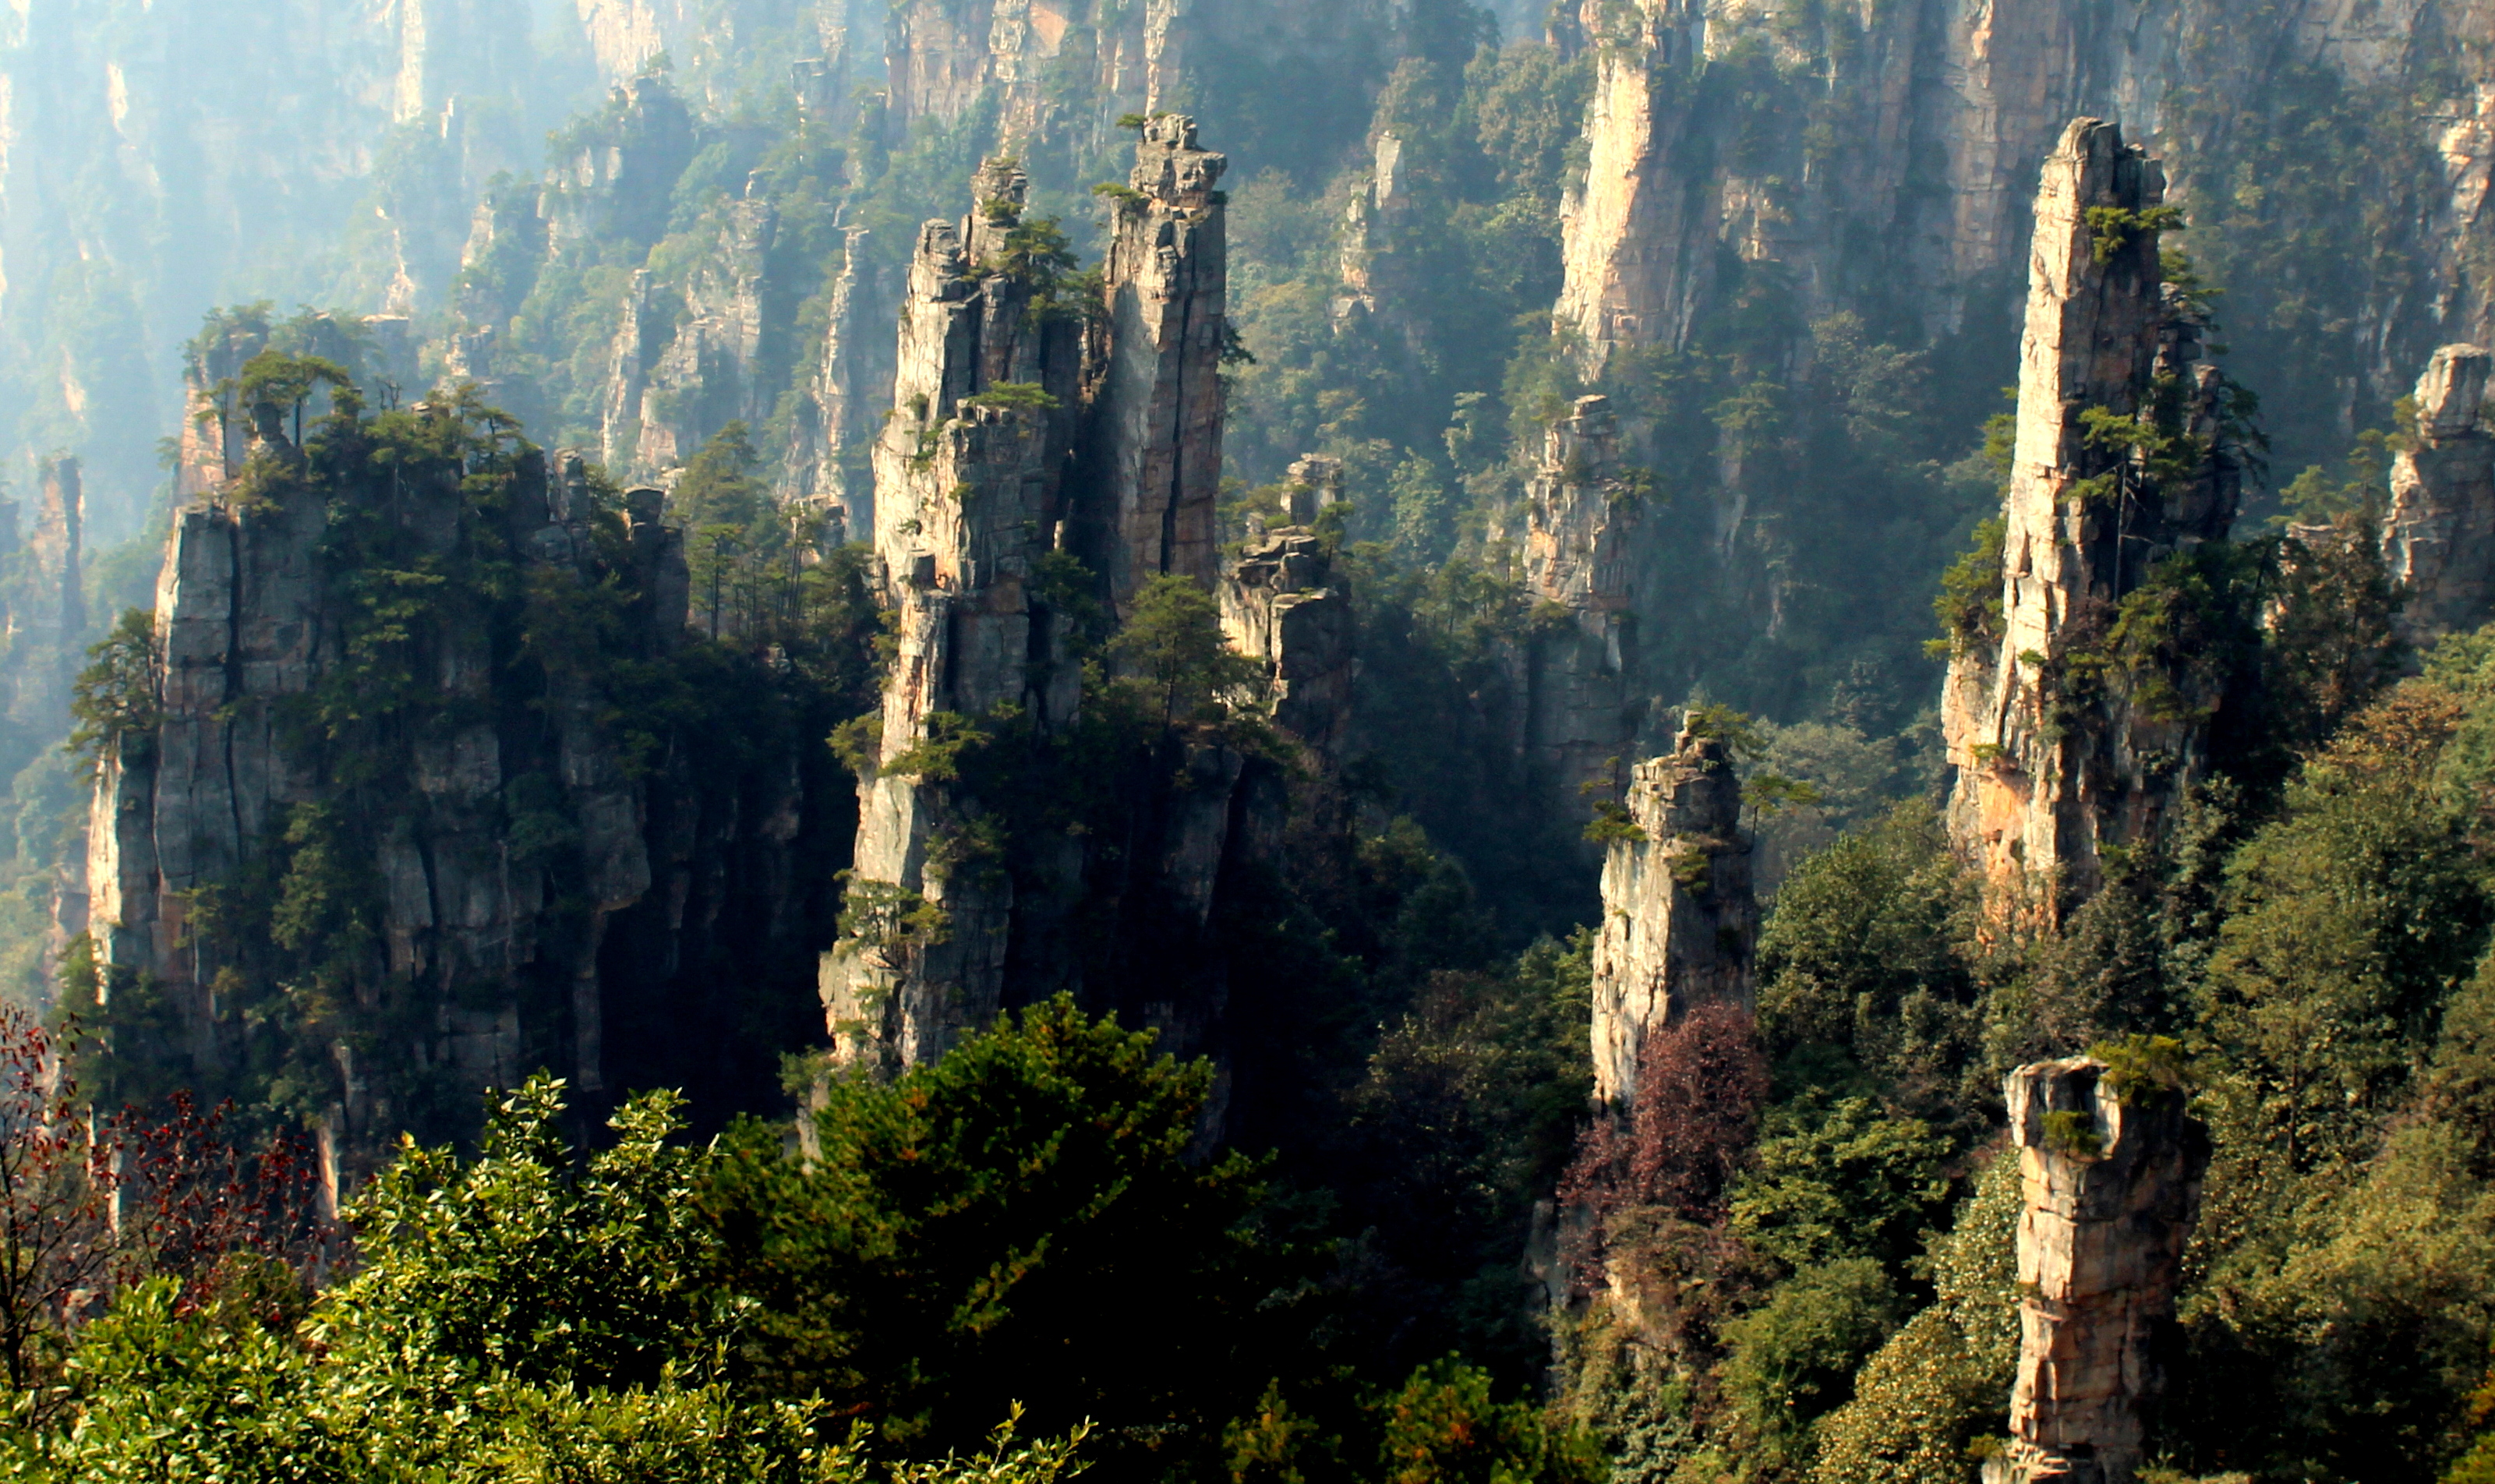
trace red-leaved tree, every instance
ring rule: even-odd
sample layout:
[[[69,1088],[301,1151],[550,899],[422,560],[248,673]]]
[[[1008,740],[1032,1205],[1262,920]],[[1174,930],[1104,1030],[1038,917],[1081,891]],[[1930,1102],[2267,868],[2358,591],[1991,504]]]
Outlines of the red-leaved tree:
[[[84,1311],[99,1300],[109,1274],[114,1247],[110,1207],[115,1148],[110,1130],[99,1132],[62,1068],[59,1040],[23,1008],[0,1003],[0,1355],[16,1397],[33,1398],[38,1408],[66,1350],[66,1336]]]
[[[1696,1007],[1647,1038],[1641,1050],[1634,1103],[1626,1116],[1607,1115],[1587,1129],[1562,1188],[1562,1200],[1606,1213],[1629,1205],[1659,1206],[1689,1221],[1711,1224],[1721,1219],[1726,1190],[1755,1143],[1757,1119],[1770,1086],[1767,1063],[1749,1013],[1736,1005],[1714,1005]]]
[[[323,1215],[317,1156],[310,1140],[298,1132],[280,1132],[250,1146],[229,1132],[235,1109],[230,1100],[202,1112],[187,1091],[172,1096],[169,1116],[155,1121],[133,1108],[116,1120],[120,1231],[114,1275],[119,1282],[169,1274],[184,1283],[180,1305],[189,1309],[222,1298],[238,1298],[271,1323],[315,1283],[339,1236]]]

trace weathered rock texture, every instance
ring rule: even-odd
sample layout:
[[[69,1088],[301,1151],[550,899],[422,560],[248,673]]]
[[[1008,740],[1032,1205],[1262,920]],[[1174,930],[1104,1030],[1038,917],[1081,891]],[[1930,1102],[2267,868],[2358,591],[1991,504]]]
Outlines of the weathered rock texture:
[[[913,760],[944,741],[935,728],[987,718],[1001,705],[1021,706],[1038,727],[1068,719],[1079,676],[1058,660],[1053,621],[1033,582],[1036,566],[1065,523],[1059,500],[1082,369],[1080,328],[1066,317],[1034,312],[1034,284],[993,267],[1029,189],[1018,169],[991,162],[974,182],[974,213],[958,224],[931,221],[921,229],[902,316],[895,408],[876,448],[876,547],[900,646],[884,687],[878,752],[865,783],[848,917],[852,930],[823,961],[821,986],[831,1032],[850,1056],[877,1053],[907,1066],[941,1055],[964,1031],[992,1021],[1001,1006],[1014,900],[1012,880],[977,842],[991,824],[973,785]]]
[[[1723,255],[1783,264],[1812,314],[1831,307],[1894,306],[1943,335],[1987,319],[2025,242],[2027,186],[2071,116],[2092,113],[2158,134],[2160,152],[2178,164],[2187,202],[2200,166],[2265,126],[2233,110],[2274,107],[2277,79],[2306,67],[2354,97],[2450,99],[2406,112],[2399,145],[2444,167],[2417,185],[2415,252],[2378,261],[2345,323],[2372,326],[2343,348],[2367,395],[2393,396],[2425,347],[2460,331],[2485,340],[2482,278],[2470,266],[2495,148],[2486,122],[2484,65],[2470,47],[2488,23],[2478,8],[2428,1],[2383,10],[2345,6],[2250,16],[2208,0],[2159,0],[2119,12],[2094,0],[1973,9],[1927,0],[1799,28],[1767,4],[1698,5],[1689,0],[1582,0],[1555,11],[1554,38],[1591,56],[1596,79],[1586,127],[1588,168],[1565,213],[1565,285],[1555,317],[1592,367],[1619,349],[1680,345],[1710,302]],[[1763,61],[1808,85],[1788,90],[1766,78]],[[2212,128],[2210,100],[2225,100],[2227,124]]]
[[[42,460],[38,472],[38,493],[32,528],[27,534],[21,572],[9,606],[6,667],[12,691],[8,712],[13,722],[40,732],[48,731],[67,711],[71,681],[80,662],[87,621],[83,590],[82,534],[85,503],[78,459],[65,456]]]
[[[2099,846],[2152,839],[2182,791],[2206,767],[2207,725],[2227,676],[2151,656],[2110,657],[2110,632],[2120,605],[2169,555],[2225,535],[2238,504],[2238,479],[2220,426],[2223,386],[2213,368],[2198,364],[2198,324],[2172,304],[2161,281],[2153,212],[2164,201],[2159,166],[2100,120],[2074,120],[2045,169],[2037,199],[2013,469],[2004,504],[2002,607],[1997,635],[1961,634],[1945,688],[1942,724],[1956,778],[1948,812],[1954,841],[1982,867],[1998,908],[2052,914],[2095,887]],[[2170,440],[2182,472],[2153,470],[2108,426]]]
[[[392,461],[390,475],[315,474],[278,409],[250,410],[242,460],[224,467],[210,427],[205,492],[176,513],[155,602],[156,724],[121,733],[102,760],[84,872],[106,1011],[118,994],[162,1005],[169,1044],[125,1044],[125,1054],[171,1062],[193,1085],[221,1089],[326,1035],[290,1098],[328,1098],[331,1145],[361,1156],[397,1128],[455,1127],[480,1088],[509,1084],[537,1064],[557,1065],[593,1103],[622,1083],[708,1082],[724,1108],[751,1092],[734,1041],[738,976],[806,963],[830,934],[806,883],[838,868],[813,858],[844,848],[853,817],[805,722],[774,756],[761,706],[745,714],[759,761],[704,756],[702,739],[620,712],[610,664],[663,667],[684,640],[688,594],[682,534],[664,523],[658,490],[632,490],[611,510],[576,456],[497,455],[447,429],[438,442],[469,453]],[[364,540],[451,572],[439,603],[407,622],[416,694],[338,752],[305,709],[354,670],[359,574],[337,542],[345,512],[388,512]],[[304,869],[305,841],[317,841],[368,912],[369,942],[324,968],[332,1007],[268,1022],[250,1007],[274,970],[249,914],[284,872]],[[515,589],[583,608],[602,590],[621,603],[595,655],[521,657],[510,626],[483,609]],[[508,551],[520,570],[517,588],[468,589],[461,564],[478,551]],[[453,419],[451,407],[418,403],[419,418]],[[462,482],[503,491],[480,505]],[[620,519],[620,548],[600,529]]]
[[[1086,782],[1111,790],[1112,842],[1060,824],[1030,830],[1031,798],[981,795],[999,784],[961,763],[953,742],[971,727],[1013,756],[1044,761],[1082,703],[1073,623],[1093,603],[1113,618],[1150,578],[1168,572],[1213,589],[1223,339],[1221,157],[1196,148],[1192,119],[1155,117],[1138,144],[1131,197],[1120,199],[1096,318],[1003,261],[1028,185],[1017,168],[992,161],[973,183],[974,215],[921,228],[903,311],[893,411],[874,450],[876,555],[899,637],[867,782],[841,943],[821,960],[821,999],[842,1058],[892,1067],[930,1060],[1010,1005],[1061,988],[1083,988],[1087,964],[1135,990],[1108,1005],[1185,1051],[1206,1048],[1222,1021],[1226,977],[1207,937],[1221,882],[1247,846],[1242,804],[1266,772],[1220,735],[1171,724],[1107,766],[1132,775]],[[1348,616],[1314,535],[1302,526],[1272,536],[1225,583],[1224,612],[1277,672],[1280,718],[1321,751],[1336,744],[1348,680]],[[1311,461],[1301,502],[1309,519],[1338,472]]]
[[[1337,578],[1321,539],[1302,520],[1255,538],[1224,575],[1219,594],[1223,631],[1234,648],[1266,663],[1275,721],[1327,764],[1340,762],[1349,718],[1355,661],[1353,618],[1347,587]]]
[[[2006,1083],[2010,1128],[2020,1149],[2024,1202],[2017,1236],[2022,1340],[2011,1406],[2011,1479],[2129,1484],[2141,1465],[2144,1418],[2163,1389],[2164,1329],[2171,1324],[2183,1252],[2196,1219],[2208,1150],[2204,1133],[2188,1115],[2184,1095],[2170,1087],[2115,1088],[2103,1062],[2079,1058],[2022,1067]]]
[[[1602,873],[1603,920],[1593,958],[1592,1045],[1597,1097],[1624,1107],[1634,1100],[1640,1054],[1645,1038],[1697,1005],[1721,1003],[1752,1007],[1757,910],[1751,884],[1750,843],[1740,832],[1741,786],[1723,741],[1683,730],[1672,755],[1636,764]]]
[[[2439,348],[2416,386],[2417,434],[2415,445],[2396,453],[2391,472],[2392,504],[2384,532],[2387,570],[2407,591],[2399,623],[2404,639],[2418,645],[2449,633],[2470,631],[2495,617],[2495,439],[2484,429],[2482,414],[2490,365],[2489,352],[2475,345],[2457,344]]]
[[[1193,119],[1164,114],[1147,122],[1129,179],[1131,194],[1115,198],[1111,238],[1103,265],[1108,296],[1108,343],[1093,415],[1089,456],[1103,484],[1096,510],[1108,524],[1103,554],[1112,592],[1122,610],[1136,590],[1155,574],[1178,574],[1210,586],[1216,568],[1215,514],[1220,477],[1220,424],[1225,398],[1217,371],[1225,341],[1226,260],[1225,213],[1215,191],[1227,160],[1198,147]]]
[[[1548,427],[1541,460],[1526,488],[1525,548],[1527,588],[1540,604],[1526,661],[1526,750],[1558,787],[1563,809],[1579,819],[1591,814],[1586,785],[1607,792],[1637,731],[1637,709],[1628,689],[1634,662],[1637,536],[1643,523],[1645,493],[1618,466],[1618,429],[1608,397],[1580,396],[1569,414]]]

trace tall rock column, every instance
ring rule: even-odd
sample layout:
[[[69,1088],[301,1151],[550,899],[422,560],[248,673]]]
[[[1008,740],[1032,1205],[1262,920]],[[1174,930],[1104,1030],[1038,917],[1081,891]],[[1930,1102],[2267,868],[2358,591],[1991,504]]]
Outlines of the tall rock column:
[[[1578,397],[1570,415],[1547,429],[1543,460],[1527,485],[1525,557],[1527,587],[1544,607],[1529,658],[1527,749],[1561,787],[1563,806],[1581,818],[1588,812],[1584,786],[1611,784],[1620,757],[1636,736],[1627,677],[1635,634],[1633,541],[1643,522],[1643,492],[1618,470],[1618,430],[1608,397]]]
[[[2157,240],[2165,187],[2161,168],[2105,121],[2075,119],[2045,165],[2036,202],[2013,471],[2005,501],[2000,612],[1992,631],[1957,634],[1942,714],[1956,783],[1948,814],[1954,841],[1983,868],[1996,909],[2052,918],[2098,881],[2097,846],[2151,839],[2181,791],[2205,768],[2207,725],[2226,678],[2198,665],[2109,652],[2120,605],[2171,554],[2226,535],[2238,503],[2238,476],[2223,436],[2224,382],[2199,359],[2199,323],[2164,290]]]
[[[2392,502],[2384,536],[2387,570],[2407,591],[2400,620],[2401,634],[2412,643],[2423,643],[2450,633],[2472,630],[2495,616],[2495,439],[2482,426],[2480,413],[2493,358],[2478,345],[2454,344],[2438,348],[2416,386],[2417,442],[2396,455],[2390,475]]]
[[[2185,1244],[2195,1222],[2208,1152],[2205,1134],[2190,1117],[2181,1091],[2161,1085],[2118,1088],[2103,1061],[2078,1058],[2022,1067],[2006,1083],[2010,1127],[2021,1153],[2024,1204],[2017,1237],[2022,1342],[2011,1406],[2010,1480],[2130,1484],[2141,1460],[2144,1414],[2163,1389],[2159,1331],[2172,1317]]]
[[[1104,270],[1110,319],[1093,413],[1092,465],[1099,480],[1100,546],[1113,595],[1122,614],[1132,594],[1154,575],[1175,572],[1211,588],[1217,572],[1215,513],[1220,476],[1220,430],[1225,405],[1218,364],[1227,340],[1225,203],[1216,185],[1227,164],[1224,156],[1198,148],[1193,119],[1166,113],[1145,123],[1128,192],[1117,196]]]
[[[1082,359],[1078,328],[1068,320],[1033,312],[1034,285],[998,266],[1029,185],[1019,170],[994,162],[980,170],[970,218],[924,225],[912,259],[899,339],[895,408],[876,447],[875,543],[899,644],[882,696],[880,730],[861,782],[861,819],[841,943],[821,960],[820,988],[830,1028],[844,1056],[909,1065],[939,1057],[962,1033],[992,1021],[1001,1005],[1014,897],[973,784],[959,775],[957,738],[1002,704],[1018,705],[1041,727],[1064,720],[1076,702],[1072,667],[1048,664],[1054,623],[1032,587],[1034,566],[1064,518],[1058,503]]]
[[[1680,343],[1710,283],[1717,246],[1714,202],[1679,171],[1680,148],[1691,132],[1697,72],[1704,64],[1705,8],[1685,0],[1641,0],[1633,6],[1586,4],[1583,17],[1594,46],[1594,86],[1584,128],[1588,153],[1585,177],[1562,203],[1564,283],[1554,312],[1555,327],[1572,338],[1583,371],[1598,375],[1615,350]]]
[[[1750,843],[1740,832],[1741,788],[1724,742],[1683,729],[1672,755],[1639,763],[1634,769],[1623,815],[1615,823],[1602,875],[1603,924],[1593,954],[1592,1045],[1597,1097],[1621,1106],[1632,1102],[1644,1038],[1698,1005],[1754,1005],[1753,963],[1758,914],[1751,881]]]

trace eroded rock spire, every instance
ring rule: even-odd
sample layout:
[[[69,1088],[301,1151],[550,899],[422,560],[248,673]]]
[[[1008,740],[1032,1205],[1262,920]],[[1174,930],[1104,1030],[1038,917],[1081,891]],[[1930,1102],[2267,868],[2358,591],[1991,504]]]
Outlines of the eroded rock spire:
[[[1592,1043],[1597,1098],[1623,1106],[1633,1102],[1640,1053],[1647,1036],[1703,1004],[1732,1004],[1751,1008],[1757,914],[1750,871],[1751,843],[1740,832],[1741,788],[1725,742],[1684,727],[1673,754],[1636,765],[1622,812],[1615,818],[1602,877],[1603,923],[1594,950]]]
[[[2438,349],[2416,386],[2417,434],[2414,446],[2396,453],[2390,476],[2392,503],[2383,536],[2387,573],[2407,590],[2399,624],[2403,639],[2420,645],[2448,634],[2474,629],[2495,615],[2495,439],[2484,428],[2480,413],[2494,357],[2476,345],[2452,344]]]
[[[1210,588],[1217,572],[1215,514],[1218,490],[1224,392],[1218,373],[1227,331],[1225,198],[1215,188],[1227,164],[1224,156],[1198,148],[1193,119],[1162,113],[1145,123],[1127,191],[1113,198],[1112,234],[1103,267],[1109,315],[1089,455],[1100,480],[1098,515],[1105,525],[1106,574],[1121,613],[1136,590],[1156,573],[1180,573]]]
[[[2182,652],[2141,637],[2151,626],[2122,626],[2126,611],[2156,601],[2161,563],[2226,535],[2238,504],[2238,476],[2228,442],[2229,388],[2213,367],[2199,364],[2199,316],[2162,280],[2159,230],[2170,225],[2161,168],[2108,122],[2076,119],[2045,165],[2037,201],[2013,466],[2002,511],[2000,599],[1958,624],[1944,699],[1944,729],[1956,778],[1948,815],[1954,841],[1983,869],[1996,908],[2052,917],[2097,884],[2099,846],[2152,839],[2171,806],[2206,767],[2207,725],[2227,681],[2213,654]]]
[[[2160,1331],[2172,1318],[2184,1247],[2195,1222],[2208,1150],[2205,1134],[2189,1115],[2183,1091],[2143,1076],[2119,1086],[2111,1067],[2090,1057],[2022,1067],[2006,1083],[2010,1127],[2020,1153],[2024,1203],[2017,1238],[2021,1341],[2011,1408],[2013,1438],[2006,1470],[2012,1483],[2131,1484],[2141,1461],[2145,1414],[2163,1389]]]

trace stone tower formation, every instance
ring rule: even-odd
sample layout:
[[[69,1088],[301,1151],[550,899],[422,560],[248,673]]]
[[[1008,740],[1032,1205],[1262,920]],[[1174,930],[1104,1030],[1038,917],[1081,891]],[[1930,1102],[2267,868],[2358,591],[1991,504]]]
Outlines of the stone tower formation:
[[[1634,662],[1635,541],[1644,520],[1644,494],[1620,468],[1618,424],[1607,396],[1577,397],[1567,416],[1552,422],[1526,490],[1524,541],[1527,588],[1555,621],[1527,638],[1525,746],[1529,757],[1557,787],[1563,808],[1578,819],[1590,812],[1589,793],[1616,788],[1617,774],[1638,729],[1629,678]]]
[[[1047,900],[1023,892],[981,842],[994,838],[993,807],[939,759],[957,729],[1016,707],[1017,722],[1044,732],[1070,724],[1083,698],[1063,593],[1042,581],[1043,568],[1097,573],[1107,607],[1123,617],[1146,584],[1164,574],[1215,589],[1225,304],[1222,156],[1198,148],[1193,120],[1165,113],[1145,123],[1127,191],[1116,195],[1099,317],[1035,304],[1035,280],[1006,266],[1007,239],[1019,225],[1028,182],[1012,165],[993,161],[978,173],[972,216],[921,228],[903,308],[894,411],[876,448],[875,545],[884,598],[897,615],[898,655],[883,692],[880,729],[860,791],[862,813],[841,943],[820,963],[826,1019],[844,1058],[905,1066],[934,1059],[1005,1004],[1009,965],[1024,965],[1028,981],[1063,982],[1041,941],[1080,891],[1085,861],[1079,841],[1046,848]],[[1233,580],[1227,605],[1243,634],[1262,618],[1266,658],[1324,608],[1325,573],[1285,548],[1266,570]],[[1186,846],[1163,868],[1208,892],[1223,848],[1238,757],[1187,758],[1209,783],[1207,819],[1170,827]]]
[[[1999,631],[1959,636],[1945,687],[1942,721],[1956,779],[1948,810],[1953,840],[1983,871],[1993,912],[2049,922],[2099,881],[2098,847],[2151,839],[2184,789],[2206,770],[2207,723],[2224,680],[2153,661],[2129,670],[2109,662],[2105,646],[2120,606],[2169,556],[2226,535],[2238,505],[2238,476],[2223,439],[2223,380],[2200,359],[2199,321],[2161,282],[2158,227],[2165,190],[2161,168],[2108,122],[2075,119],[2045,163],[2036,203],[2013,467],[2002,511],[2005,527]]]
[[[1987,1468],[1987,1480],[2004,1473],[2011,1484],[2131,1484],[2141,1463],[2145,1417],[2163,1390],[2160,1331],[2172,1320],[2185,1245],[2195,1222],[2209,1146],[2179,1087],[2118,1085],[2106,1062],[2077,1058],[2028,1066],[2011,1074],[2005,1090],[2013,1137],[2020,1151],[2023,1201],[2017,1239],[2021,1342],[2011,1405],[2012,1443],[2003,1469]]]
[[[1726,742],[1684,727],[1673,754],[1637,764],[1626,795],[1624,828],[1610,842],[1602,875],[1603,922],[1593,958],[1591,1036],[1597,1098],[1623,1108],[1634,1101],[1640,1056],[1646,1037],[1701,1004],[1754,1005],[1753,963],[1757,919],[1750,866],[1751,846],[1740,829],[1741,788]]]

